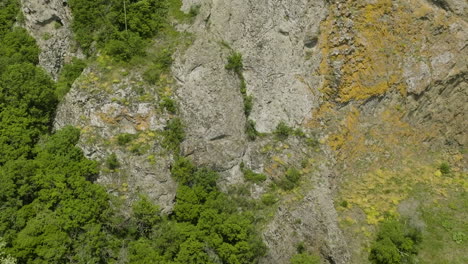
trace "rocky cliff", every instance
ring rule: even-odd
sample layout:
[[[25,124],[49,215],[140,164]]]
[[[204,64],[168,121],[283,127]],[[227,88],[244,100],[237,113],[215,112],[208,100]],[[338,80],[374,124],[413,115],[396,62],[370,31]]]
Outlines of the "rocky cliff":
[[[289,167],[301,168],[301,186],[292,191],[282,193],[272,216],[261,228],[268,252],[261,263],[288,263],[299,242],[304,242],[308,250],[321,254],[327,263],[366,263],[363,251],[368,245],[368,234],[387,211],[397,212],[398,205],[411,197],[411,192],[399,187],[424,182],[432,182],[431,188],[448,191],[466,176],[467,112],[467,77],[468,45],[467,2],[462,0],[397,0],[350,1],[300,0],[183,0],[182,10],[188,12],[194,6],[199,6],[199,13],[191,24],[178,23],[177,30],[191,34],[190,45],[179,49],[173,56],[172,72],[154,85],[146,84],[138,67],[130,71],[111,64],[106,56],[101,56],[87,68],[60,105],[55,120],[55,128],[72,125],[82,128],[80,146],[89,158],[104,162],[114,152],[120,162],[120,169],[110,170],[103,167],[99,180],[109,191],[131,202],[139,191],[146,193],[167,212],[171,211],[176,184],[170,176],[172,156],[161,144],[164,127],[174,114],[160,106],[162,99],[168,96],[177,102],[180,117],[185,125],[186,138],[182,143],[182,154],[197,164],[210,167],[222,173],[225,189],[245,182],[240,164],[268,176],[266,182],[249,186],[255,199],[266,193],[269,184],[282,177]],[[41,65],[56,78],[61,68],[74,53],[69,27],[71,16],[65,1],[24,1],[25,26],[37,40],[42,50]],[[441,181],[433,175],[439,160],[449,160],[457,172],[452,182]],[[237,51],[243,58],[242,78],[225,68],[227,57]],[[292,128],[304,131],[280,142],[273,133],[281,122]],[[240,86],[245,84],[246,95],[253,97],[253,106],[250,115],[245,114]],[[389,186],[395,179],[403,183],[383,194],[372,192],[375,182]],[[250,141],[245,129],[250,119],[254,121],[256,130],[262,135],[254,141]],[[345,201],[351,206],[339,207],[338,201]],[[314,140],[321,144],[309,144]]]
[[[26,0],[22,0],[21,3],[24,16],[24,26],[28,31],[36,40],[41,52],[39,57],[40,65],[55,79],[57,79],[62,66],[70,61],[72,57],[81,57],[83,56],[74,43],[70,27],[72,18],[70,9],[68,8],[67,1],[63,0],[42,0],[36,1]]]

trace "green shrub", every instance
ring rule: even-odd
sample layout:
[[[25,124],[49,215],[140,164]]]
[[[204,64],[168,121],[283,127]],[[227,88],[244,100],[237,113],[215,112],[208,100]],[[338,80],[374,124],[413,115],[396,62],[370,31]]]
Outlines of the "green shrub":
[[[163,72],[163,70],[159,64],[152,64],[143,74],[143,79],[147,82],[152,85],[156,84],[160,79],[160,77]]]
[[[15,22],[16,15],[18,14],[19,10],[19,2],[16,0],[4,0],[0,2],[0,39],[5,34],[11,31],[11,29],[13,26]]]
[[[117,141],[118,145],[123,146],[127,145],[129,143],[138,137],[134,134],[124,133],[123,134],[119,134],[117,137]]]
[[[192,17],[196,17],[199,13],[201,5],[197,4],[198,5],[193,5],[190,7],[189,14]]]
[[[104,47],[105,53],[110,55],[120,61],[127,61],[134,56],[143,54],[144,41],[156,35],[167,24],[167,4],[168,0],[148,0],[126,1],[126,16],[124,12],[124,1],[118,0],[99,1],[79,0],[70,0],[68,2],[73,14],[72,30],[74,31],[76,40],[87,55],[93,55],[93,43],[97,42],[97,47]]]
[[[129,150],[134,154],[138,155],[142,155],[148,151],[150,147],[149,145],[141,142],[139,143],[133,144],[131,145]]]
[[[133,214],[135,223],[140,234],[146,236],[149,234],[153,227],[157,225],[162,219],[160,215],[160,211],[159,207],[151,202],[148,197],[144,195],[140,195],[139,200],[133,204],[132,209]]]
[[[145,44],[143,39],[138,35],[130,32],[126,33],[118,33],[116,37],[110,40],[105,44],[104,49],[104,53],[112,57],[118,61],[123,61],[128,62],[132,57],[144,55],[144,48]]]
[[[249,116],[252,110],[253,106],[253,97],[251,96],[244,96],[244,112],[246,117],[250,117]]]
[[[107,167],[111,170],[113,170],[117,169],[120,165],[120,164],[115,153],[113,153],[107,157],[106,162]]]
[[[297,253],[299,253],[300,254],[305,252],[305,246],[304,242],[300,242],[296,245],[296,249]]]
[[[278,183],[279,187],[283,189],[284,190],[290,190],[296,187],[299,182],[301,175],[300,173],[297,169],[293,168],[289,168],[286,172],[286,173],[283,179],[281,179]]]
[[[85,61],[81,60],[82,59],[73,58],[72,62],[70,64],[66,64],[62,69],[57,83],[57,96],[60,100],[61,99],[67,94],[75,80],[78,78],[86,67],[87,66]]]
[[[273,205],[274,204],[278,201],[277,197],[273,194],[271,194],[267,193],[267,194],[262,195],[261,200],[264,205],[269,206]]]
[[[173,61],[172,60],[172,54],[170,50],[168,49],[164,49],[158,54],[157,55],[152,65],[144,72],[143,77],[146,82],[153,85],[157,83],[160,79],[161,74],[169,72]]]
[[[254,121],[249,119],[246,124],[246,126],[245,131],[247,136],[250,141],[254,141],[258,135],[258,133],[255,128],[255,123]]]
[[[180,144],[185,138],[185,134],[183,125],[180,119],[179,118],[175,118],[171,120],[170,120],[166,126],[163,132],[163,134],[164,138],[162,143],[165,148],[169,150],[176,151],[180,150],[179,149]]]
[[[404,223],[392,219],[388,219],[380,224],[376,239],[371,246],[369,258],[370,261],[375,264],[390,264],[409,263],[413,263],[414,256],[417,254],[417,246],[422,242],[422,236],[420,231],[403,224]]]
[[[169,97],[166,97],[166,96],[161,99],[160,106],[161,107],[165,109],[169,112],[173,114],[175,114],[177,110],[176,104],[174,100]]]
[[[293,130],[293,133],[295,136],[305,138],[306,136],[306,135],[302,129],[298,128],[299,129]]]
[[[446,162],[444,162],[440,164],[439,169],[441,173],[445,175],[450,174],[451,170],[451,169],[450,165]]]
[[[320,143],[316,138],[312,137],[308,137],[306,140],[306,144],[310,147],[313,147],[314,148],[319,146],[320,144]]]
[[[245,180],[250,181],[255,183],[259,183],[263,182],[267,179],[266,175],[260,173],[256,173],[249,169],[244,169],[243,171]]]
[[[344,208],[347,208],[349,204],[348,203],[346,200],[344,200],[340,202],[340,206]]]
[[[274,132],[273,133],[275,134],[276,138],[280,140],[284,140],[288,138],[293,132],[294,130],[288,126],[286,124],[284,121],[281,121],[277,126]]]
[[[240,89],[240,91],[243,96],[243,97],[247,96],[247,92],[246,83],[244,78],[241,78]]]
[[[228,61],[225,67],[227,70],[231,70],[233,71],[240,76],[242,74],[243,64],[242,60],[242,56],[240,53],[236,52],[234,52],[228,57]]]

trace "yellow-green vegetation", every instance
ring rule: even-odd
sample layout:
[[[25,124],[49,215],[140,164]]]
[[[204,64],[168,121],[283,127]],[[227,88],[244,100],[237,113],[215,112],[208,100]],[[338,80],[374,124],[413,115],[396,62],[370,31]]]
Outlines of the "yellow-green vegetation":
[[[322,90],[329,98],[333,98],[340,102],[347,102],[353,100],[363,100],[373,96],[381,95],[390,90],[397,90],[404,94],[406,93],[406,86],[402,79],[402,64],[405,58],[414,57],[420,59],[426,56],[423,46],[429,32],[433,29],[441,26],[446,27],[448,19],[442,14],[435,13],[434,23],[427,23],[420,18],[432,13],[428,3],[416,0],[408,1],[378,0],[374,1],[346,1],[330,4],[330,16],[322,24],[322,35],[320,41],[324,58],[320,67],[321,74],[327,77]],[[335,75],[336,70],[342,73],[340,78]]]
[[[327,108],[321,112],[321,118],[329,118],[333,116],[341,122],[328,123],[330,134],[326,142],[336,152],[338,159],[338,168],[342,177],[336,202],[341,226],[356,249],[353,254],[353,263],[366,263],[372,240],[379,225],[389,217],[400,218],[401,214],[423,224],[422,234],[423,240],[420,245],[416,258],[424,263],[464,263],[463,252],[458,251],[466,233],[466,220],[466,212],[460,210],[466,202],[466,193],[468,189],[467,173],[463,171],[465,156],[456,148],[432,150],[430,145],[422,144],[437,136],[434,131],[411,125],[404,121],[404,109],[398,105],[389,107],[376,116],[367,115],[352,106],[339,113],[332,108]],[[411,212],[403,212],[401,206],[411,201],[417,205]],[[450,232],[443,226],[446,221],[450,222]],[[444,244],[440,250],[434,249],[442,244],[436,240],[442,240]],[[458,253],[452,254],[445,253],[452,249]],[[382,244],[382,249],[388,248]],[[454,209],[449,208],[450,203]],[[431,259],[439,259],[435,262]],[[406,263],[402,261],[394,263]]]
[[[404,200],[413,195],[417,186],[422,185],[426,186],[430,190],[427,196],[434,195],[433,199],[443,199],[449,196],[449,192],[455,191],[457,192],[466,191],[466,176],[462,173],[458,172],[448,176],[441,173],[436,166],[421,165],[410,160],[403,160],[405,167],[399,170],[393,170],[389,168],[380,169],[363,174],[358,181],[354,179],[344,182],[342,190],[342,199],[348,203],[347,209],[351,209],[356,206],[364,211],[367,224],[373,225],[383,220],[385,213],[395,215],[397,214],[397,206]]]

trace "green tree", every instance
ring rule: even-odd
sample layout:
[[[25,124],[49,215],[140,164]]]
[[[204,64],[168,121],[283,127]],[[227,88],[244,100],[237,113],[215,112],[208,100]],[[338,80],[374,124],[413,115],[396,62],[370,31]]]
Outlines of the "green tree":
[[[372,263],[379,264],[389,264],[412,263],[414,257],[417,253],[417,245],[421,242],[422,238],[420,231],[403,224],[403,223],[389,218],[380,224],[376,239],[372,245],[369,259]]]
[[[136,224],[138,230],[141,235],[148,235],[152,228],[158,224],[162,220],[160,215],[160,211],[159,207],[150,202],[147,196],[140,196],[140,199],[133,205],[132,209]]]

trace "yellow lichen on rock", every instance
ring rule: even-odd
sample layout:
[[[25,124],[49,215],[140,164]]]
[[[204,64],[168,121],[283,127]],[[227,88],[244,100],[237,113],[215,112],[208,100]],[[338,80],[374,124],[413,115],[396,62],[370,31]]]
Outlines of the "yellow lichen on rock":
[[[378,0],[374,1],[340,1],[330,5],[330,17],[322,23],[322,32],[327,32],[321,37],[323,60],[319,68],[320,73],[326,77],[324,84],[321,90],[324,94],[338,102],[348,102],[354,100],[364,100],[374,96],[383,95],[392,88],[406,95],[406,85],[404,81],[402,68],[405,58],[413,56],[419,57],[422,44],[430,28],[421,21],[420,17],[426,15],[431,8],[427,5],[418,1],[409,2],[385,0]]]

